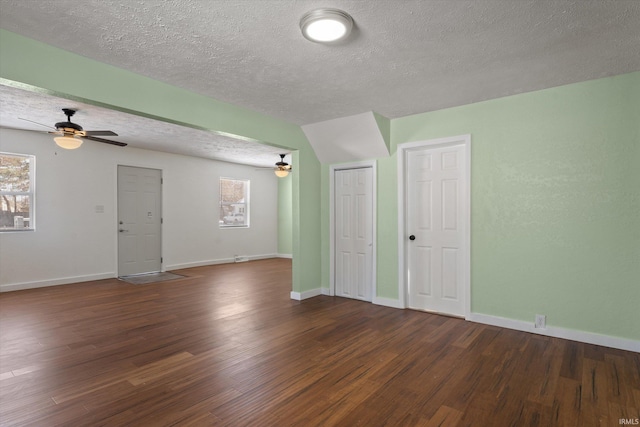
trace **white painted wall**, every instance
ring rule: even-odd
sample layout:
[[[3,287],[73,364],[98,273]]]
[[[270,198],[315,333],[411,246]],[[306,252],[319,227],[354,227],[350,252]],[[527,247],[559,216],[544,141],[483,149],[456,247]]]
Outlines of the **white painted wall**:
[[[277,178],[269,169],[257,170],[253,167],[132,148],[121,148],[87,141],[78,150],[65,150],[57,147],[48,134],[0,128],[0,151],[36,155],[36,232],[0,233],[0,291],[21,289],[113,277],[117,276],[117,236],[116,181],[118,164],[161,169],[163,173],[163,253],[165,270],[232,261],[234,255],[243,255],[255,258],[270,257],[278,253]],[[219,176],[251,179],[251,227],[247,229],[220,229],[218,225]],[[98,205],[104,206],[104,213],[95,213]]]
[[[326,164],[358,161],[388,157],[390,153],[385,138],[385,134],[389,137],[389,129],[382,124],[389,121],[371,111],[368,112],[311,124],[303,125],[302,129],[310,143],[319,161]]]

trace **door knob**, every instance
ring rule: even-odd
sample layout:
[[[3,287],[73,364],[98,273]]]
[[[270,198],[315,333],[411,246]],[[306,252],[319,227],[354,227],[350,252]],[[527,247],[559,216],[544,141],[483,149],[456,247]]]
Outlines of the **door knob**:
[[[410,235],[409,238],[412,242],[414,240],[416,239],[415,235]]]

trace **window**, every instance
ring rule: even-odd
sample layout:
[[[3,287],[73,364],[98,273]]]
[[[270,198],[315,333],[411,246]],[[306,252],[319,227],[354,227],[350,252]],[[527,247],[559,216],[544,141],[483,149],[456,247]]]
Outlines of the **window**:
[[[35,192],[35,156],[6,153],[0,152],[0,232],[7,231],[26,231],[35,229],[35,216],[34,212]]]
[[[224,228],[229,227],[249,227],[249,180],[243,180],[227,178],[220,178],[220,198],[219,225]]]

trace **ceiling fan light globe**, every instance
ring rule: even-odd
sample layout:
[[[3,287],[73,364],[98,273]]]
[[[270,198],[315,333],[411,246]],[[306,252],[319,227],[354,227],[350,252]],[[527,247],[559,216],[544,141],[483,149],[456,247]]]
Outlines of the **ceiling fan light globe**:
[[[81,146],[83,142],[81,139],[66,135],[64,136],[54,138],[54,140],[59,147],[66,149],[76,149]]]
[[[274,172],[277,177],[282,178],[288,176],[289,172],[288,170],[284,169],[276,169]]]

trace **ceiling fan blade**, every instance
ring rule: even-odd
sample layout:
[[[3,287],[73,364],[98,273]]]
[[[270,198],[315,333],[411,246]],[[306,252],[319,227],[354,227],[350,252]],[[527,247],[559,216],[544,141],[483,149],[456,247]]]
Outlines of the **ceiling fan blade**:
[[[41,126],[46,127],[50,129],[57,129],[53,127],[43,124],[27,119],[18,117],[19,120],[27,121]]]
[[[80,138],[95,141],[123,147],[128,145],[127,143],[119,142],[91,136],[83,136]]]
[[[119,135],[114,132],[106,130],[94,130],[90,131],[85,131],[85,135],[88,136],[117,136]]]

